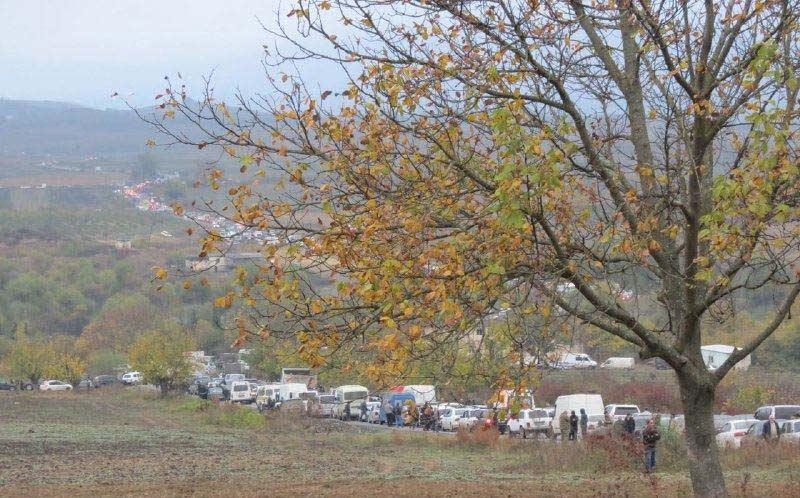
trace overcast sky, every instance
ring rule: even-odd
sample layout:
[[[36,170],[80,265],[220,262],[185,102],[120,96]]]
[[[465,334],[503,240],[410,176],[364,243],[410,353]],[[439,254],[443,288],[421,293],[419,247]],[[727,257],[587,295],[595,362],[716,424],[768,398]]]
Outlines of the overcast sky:
[[[202,77],[213,70],[216,91],[228,98],[238,85],[246,95],[265,88],[262,61],[264,44],[272,46],[274,42],[258,23],[256,16],[265,24],[274,24],[278,0],[273,0],[0,0],[0,19],[4,19],[0,42],[0,98],[68,101],[102,108],[121,106],[120,102],[108,97],[116,91],[123,95],[133,94],[130,98],[135,105],[151,104],[156,93],[163,89],[163,76],[181,73],[190,88],[199,86]]]

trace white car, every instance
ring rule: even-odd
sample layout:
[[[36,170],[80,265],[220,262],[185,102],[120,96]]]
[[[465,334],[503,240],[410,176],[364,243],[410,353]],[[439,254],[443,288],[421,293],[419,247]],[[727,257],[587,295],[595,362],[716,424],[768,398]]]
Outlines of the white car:
[[[253,397],[251,393],[250,383],[245,381],[235,381],[230,384],[230,391],[229,398],[232,403],[249,403],[253,401]]]
[[[470,408],[463,412],[460,418],[456,421],[454,430],[465,430],[470,431],[474,430],[478,423],[478,420],[483,410],[479,408]]]
[[[64,391],[73,389],[73,385],[57,380],[47,380],[40,383],[39,389],[43,391]]]
[[[620,420],[624,419],[629,414],[634,415],[640,415],[640,408],[636,405],[610,404],[605,406],[605,412],[609,414],[612,418],[612,420]]]
[[[441,412],[441,427],[443,431],[451,430],[457,430],[458,426],[458,422],[463,414],[469,410],[466,408],[448,408]]]
[[[140,372],[135,371],[133,372],[128,372],[123,375],[120,380],[123,384],[130,385],[136,384],[142,382],[142,376]]]
[[[795,443],[800,442],[800,420],[790,420],[783,423],[781,429],[781,439],[784,441],[793,442]]]
[[[747,432],[751,425],[752,425],[758,421],[754,419],[747,419],[743,420],[731,420],[724,424],[716,436],[717,443],[720,447],[739,448],[741,443],[741,439]]]
[[[367,411],[366,416],[361,419],[367,422],[380,424],[380,414],[381,402],[377,401],[371,401],[366,403],[367,407]]]
[[[520,410],[519,414],[515,417],[508,419],[508,431],[511,436],[519,435],[525,438],[529,435],[547,434],[551,420],[546,409],[539,408]]]

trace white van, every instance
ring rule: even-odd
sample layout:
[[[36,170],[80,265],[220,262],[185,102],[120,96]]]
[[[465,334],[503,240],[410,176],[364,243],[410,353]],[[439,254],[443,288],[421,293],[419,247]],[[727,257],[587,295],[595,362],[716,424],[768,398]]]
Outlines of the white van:
[[[586,354],[580,354],[566,353],[557,364],[557,367],[563,369],[595,369],[597,366],[597,362],[593,360]]]
[[[431,385],[404,385],[402,386],[395,386],[389,389],[389,393],[408,393],[414,395],[416,404],[421,407],[425,403],[436,403],[436,393],[435,386]]]
[[[253,401],[253,397],[250,388],[250,383],[245,381],[234,381],[230,383],[229,399],[232,403],[249,403]]]
[[[362,402],[368,401],[369,391],[366,387],[358,385],[344,385],[334,389],[335,403],[332,416],[335,418],[344,419],[344,409],[346,404],[350,403],[350,419],[359,419],[361,414],[361,410],[360,406]]]
[[[135,371],[133,372],[128,372],[122,375],[121,379],[120,379],[123,384],[130,385],[137,384],[141,382],[142,376],[140,372]]]
[[[635,362],[634,358],[630,357],[610,357],[600,365],[600,368],[619,369],[625,369],[630,370],[635,367]]]
[[[589,430],[593,430],[604,421],[604,408],[602,396],[598,394],[574,394],[560,396],[556,399],[555,406],[555,416],[553,420],[553,429],[556,434],[560,434],[559,420],[562,412],[566,411],[569,416],[573,410],[580,418],[580,409],[583,408],[588,416],[588,426]]]

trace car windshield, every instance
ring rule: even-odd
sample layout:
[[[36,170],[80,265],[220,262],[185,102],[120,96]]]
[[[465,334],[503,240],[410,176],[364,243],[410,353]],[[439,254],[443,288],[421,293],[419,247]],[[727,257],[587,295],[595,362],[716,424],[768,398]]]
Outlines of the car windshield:
[[[734,430],[744,430],[749,428],[752,423],[751,421],[735,421],[734,423],[733,421],[733,426]]]
[[[235,385],[234,387],[233,385],[233,390],[238,392],[243,391],[248,391],[249,389],[249,385]]]
[[[320,403],[334,403],[335,401],[335,396],[331,395],[323,395],[319,397]]]
[[[621,415],[625,416],[629,414],[637,414],[638,412],[637,408],[636,407],[624,406],[618,406],[615,411],[615,415]]]
[[[532,413],[532,417],[535,418],[546,418],[548,415],[546,411],[544,410],[534,410]]]

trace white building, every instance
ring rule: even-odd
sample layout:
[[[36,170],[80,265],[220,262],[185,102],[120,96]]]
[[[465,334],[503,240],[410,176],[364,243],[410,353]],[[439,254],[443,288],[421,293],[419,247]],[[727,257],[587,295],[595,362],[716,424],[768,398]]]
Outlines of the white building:
[[[713,371],[721,366],[735,350],[740,349],[733,346],[717,344],[715,345],[711,345],[701,346],[701,355],[708,369]],[[734,366],[735,370],[747,370],[752,362],[749,354]]]

